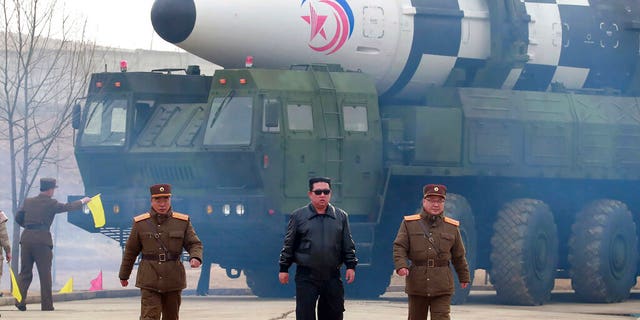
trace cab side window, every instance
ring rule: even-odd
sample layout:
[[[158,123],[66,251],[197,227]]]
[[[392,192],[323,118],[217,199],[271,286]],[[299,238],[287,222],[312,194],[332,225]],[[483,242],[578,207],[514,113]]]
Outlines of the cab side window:
[[[143,129],[146,125],[150,118],[152,112],[151,105],[154,101],[139,101],[135,103],[134,124],[133,133],[137,136]]]
[[[345,131],[358,132],[368,132],[367,110],[365,106],[351,105],[343,105],[344,129]]]
[[[312,110],[311,105],[307,104],[297,104],[287,104],[287,112],[288,124],[289,130],[304,131],[313,131],[313,125]]]

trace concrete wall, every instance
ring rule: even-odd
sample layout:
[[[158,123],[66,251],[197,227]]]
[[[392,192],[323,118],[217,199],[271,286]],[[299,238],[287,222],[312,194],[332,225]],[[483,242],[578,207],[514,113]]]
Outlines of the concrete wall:
[[[102,72],[104,71],[115,72],[119,71],[119,64],[122,59],[128,61],[128,71],[150,71],[154,69],[169,68],[185,68],[189,65],[199,65],[202,73],[206,75],[212,75],[216,69],[221,67],[202,59],[189,53],[183,52],[152,51],[139,49],[137,50],[120,50],[105,48],[97,51],[95,58],[96,72]]]

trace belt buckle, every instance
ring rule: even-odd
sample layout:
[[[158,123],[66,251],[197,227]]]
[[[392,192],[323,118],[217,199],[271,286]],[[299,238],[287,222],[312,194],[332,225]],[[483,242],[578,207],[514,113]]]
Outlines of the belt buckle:
[[[159,261],[162,262],[166,262],[166,254],[164,253],[162,253],[158,255]]]
[[[436,267],[435,266],[435,260],[433,259],[428,259],[427,262],[427,267],[432,268]]]

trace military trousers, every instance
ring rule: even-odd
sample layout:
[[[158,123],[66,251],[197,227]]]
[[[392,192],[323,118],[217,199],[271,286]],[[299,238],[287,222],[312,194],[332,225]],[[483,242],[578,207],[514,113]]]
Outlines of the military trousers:
[[[296,272],[295,280],[296,284],[296,320],[316,320],[316,302],[317,304],[317,320],[342,320],[344,309],[344,289],[339,270],[332,271],[328,278],[322,277],[318,277],[309,269],[304,267],[298,266]]]
[[[2,257],[2,250],[0,250],[0,278],[2,278],[3,272],[4,259]]]
[[[415,295],[408,295],[409,309],[408,320],[427,320],[428,313],[431,312],[431,320],[450,320],[450,307],[452,295],[440,295],[435,297],[431,297]]]
[[[36,264],[40,281],[41,306],[41,310],[53,310],[52,289],[52,277],[51,273],[52,261],[52,247],[46,244],[21,243],[21,262],[20,271],[18,277],[18,284],[22,297],[22,301],[17,305],[26,306],[27,293],[33,278],[33,265]]]
[[[160,320],[162,315],[162,320],[175,320],[179,319],[179,310],[181,303],[181,290],[165,292],[158,292],[154,290],[144,289],[141,288],[141,309],[140,320]]]

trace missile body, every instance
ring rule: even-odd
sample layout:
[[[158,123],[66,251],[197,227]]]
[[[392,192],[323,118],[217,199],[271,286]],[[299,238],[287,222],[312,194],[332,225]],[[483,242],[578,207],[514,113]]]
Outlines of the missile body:
[[[155,0],[151,15],[153,25],[159,36],[185,50],[226,68],[244,67],[245,56],[253,56],[256,67],[285,68],[296,63],[337,63],[348,69],[365,71],[375,79],[377,88],[384,97],[418,101],[428,86],[460,86],[542,91],[551,90],[555,84],[571,89],[614,89],[628,95],[639,95],[638,74],[640,15],[640,2],[633,0],[507,0],[274,0],[266,1],[244,0]]]

